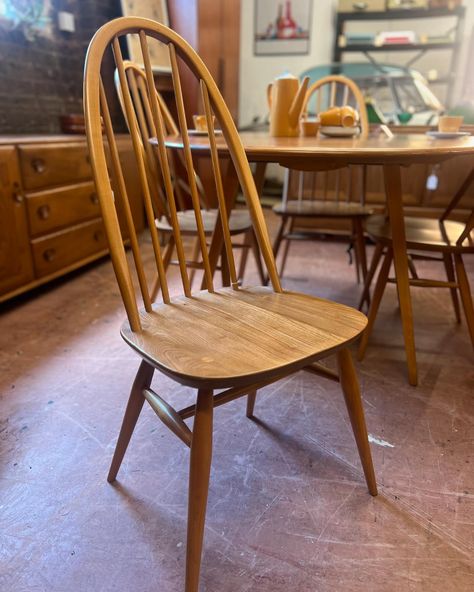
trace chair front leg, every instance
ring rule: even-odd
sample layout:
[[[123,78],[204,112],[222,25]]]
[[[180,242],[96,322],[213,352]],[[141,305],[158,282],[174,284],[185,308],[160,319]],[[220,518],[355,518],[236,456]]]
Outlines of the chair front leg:
[[[377,280],[373,295],[368,314],[368,324],[362,335],[359,347],[358,356],[359,361],[363,359],[373,327],[381,301],[387,282],[391,264],[393,259],[393,251],[391,247],[388,247],[387,252],[383,261]]]
[[[118,472],[139,416],[145,400],[143,394],[143,390],[149,387],[154,373],[154,368],[143,359],[140,365],[133,384],[115,450],[107,479],[110,483],[115,481]]]
[[[456,282],[456,279],[452,259],[450,253],[443,253],[443,258],[447,279],[450,282]],[[458,297],[457,290],[456,288],[450,288],[450,292],[454,309],[456,321],[457,323],[461,323],[460,309]]]
[[[365,282],[367,275],[367,261],[363,222],[359,217],[353,218],[353,230],[355,241],[356,265],[358,270],[357,275],[357,282],[362,276],[362,281]]]
[[[370,307],[370,287],[378,265],[383,252],[383,244],[377,241],[369,270],[365,279],[364,288],[358,306],[358,310],[362,310],[365,301],[367,302],[367,306]]]
[[[251,247],[252,237],[253,231],[254,230],[250,229],[245,233],[244,238],[243,245],[241,249],[241,255],[238,273],[237,276],[239,281],[242,282],[244,277],[248,256],[248,252]]]
[[[337,358],[339,371],[340,381],[358,450],[368,488],[371,495],[377,496],[377,487],[368,437],[358,381],[351,354],[348,349],[343,349],[338,352]]]
[[[199,263],[200,247],[200,242],[199,237],[196,237],[195,240],[193,248],[192,258],[192,262],[196,264]],[[192,288],[192,286],[196,271],[196,267],[192,267],[189,274],[189,280],[190,288]]]
[[[191,446],[189,482],[187,543],[185,592],[198,592],[202,550],[207,502],[212,453],[213,407],[213,391],[208,389],[199,389],[197,399]]]
[[[474,347],[474,310],[469,281],[466,272],[461,254],[455,253],[454,258],[456,272],[461,299],[470,336],[473,347]]]
[[[171,234],[167,245],[165,251],[163,258],[163,265],[165,273],[166,273],[170,263],[175,244],[174,236]],[[157,274],[150,294],[151,302],[155,302],[161,288],[158,274]]]
[[[260,248],[254,231],[252,228],[250,236],[250,241],[252,250],[255,260],[260,280],[263,286],[266,282],[266,278],[261,256]]]

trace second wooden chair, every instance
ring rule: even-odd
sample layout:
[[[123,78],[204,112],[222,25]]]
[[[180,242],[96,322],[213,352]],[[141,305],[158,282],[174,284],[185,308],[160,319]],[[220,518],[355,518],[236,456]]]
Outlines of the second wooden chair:
[[[474,227],[474,210],[471,211],[467,221],[462,223],[448,218],[459,203],[470,185],[474,180],[474,167],[439,219],[427,218],[405,218],[405,231],[408,250],[421,258],[436,259],[444,264],[447,280],[420,278],[413,267],[410,285],[416,287],[449,288],[457,321],[461,321],[458,292],[460,296],[471,341],[474,349],[474,311],[470,287],[463,260],[463,255],[474,253],[473,231]],[[372,216],[367,223],[367,233],[375,243],[375,250],[359,306],[361,309],[368,296],[371,282],[382,259],[382,261],[368,313],[368,325],[361,340],[359,348],[359,359],[363,359],[386,285],[390,281],[389,274],[393,258],[392,237],[389,223],[384,216]]]
[[[345,199],[341,200],[341,170],[335,171],[336,179],[336,187],[334,199],[327,199],[328,172],[312,173],[312,184],[310,199],[304,196],[307,173],[287,170],[286,175],[282,203],[275,206],[272,210],[282,219],[273,248],[275,257],[277,257],[283,240],[285,244],[280,270],[283,275],[291,240],[307,240],[319,235],[306,223],[303,227],[298,221],[330,219],[349,222],[351,229],[351,241],[354,246],[357,278],[365,278],[367,270],[364,230],[364,221],[373,213],[373,209],[365,204],[365,167],[360,168],[361,175],[360,180],[361,190],[360,201],[352,200],[354,191],[353,170],[347,169],[348,179]],[[312,100],[316,99],[315,112],[338,105],[352,105],[359,111],[360,119],[361,137],[368,135],[368,118],[364,100],[361,90],[351,79],[340,75],[333,75],[322,78],[311,85],[307,92],[305,103],[307,111]],[[288,199],[290,185],[296,173],[298,177],[298,199]],[[322,199],[316,195],[316,183],[317,175],[324,175],[324,190]]]
[[[167,244],[163,258],[165,272],[169,265],[179,263],[170,259],[176,246],[174,238],[168,203],[162,189],[163,185],[163,177],[155,150],[150,143],[150,139],[156,135],[150,102],[147,92],[145,71],[132,61],[124,61],[124,67],[135,114],[135,120],[141,139],[147,172],[152,182],[150,183],[154,208],[158,214],[156,224]],[[191,197],[191,188],[179,173],[179,166],[186,172],[186,167],[182,153],[173,151],[170,156],[170,169],[178,207],[177,215],[182,235],[194,239],[193,255],[186,265],[191,269],[190,280],[192,284],[196,268],[203,270],[203,262],[198,260],[200,252],[198,230],[193,209],[187,209],[187,203]],[[247,262],[247,250],[252,249],[260,278],[263,283],[264,275],[259,249],[252,226],[250,215],[247,209],[233,209],[229,216],[229,229],[232,237],[243,236],[245,240],[234,245],[242,251],[238,277],[242,282]],[[218,210],[209,207],[209,203],[199,176],[194,172],[196,187],[202,211],[203,226],[206,237],[211,238],[217,222]],[[157,100],[166,133],[179,136],[179,129],[161,94],[156,90]],[[117,92],[124,116],[129,126],[118,74],[116,70],[115,79]],[[151,292],[152,301],[156,300],[160,287],[159,275],[156,275]],[[225,266],[223,270],[224,283],[226,271]]]

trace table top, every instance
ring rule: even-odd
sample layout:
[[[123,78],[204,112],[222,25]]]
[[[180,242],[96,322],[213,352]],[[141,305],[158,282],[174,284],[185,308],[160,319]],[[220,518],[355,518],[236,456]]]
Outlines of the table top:
[[[313,169],[317,162],[326,168],[332,164],[335,168],[344,164],[397,164],[406,165],[423,162],[432,163],[440,162],[456,155],[474,155],[474,136],[468,136],[452,139],[433,139],[424,134],[396,134],[391,139],[382,134],[365,138],[291,137],[272,137],[266,132],[240,132],[240,136],[250,162],[275,162],[292,168]],[[191,148],[196,151],[209,152],[208,136],[190,136]],[[182,148],[181,136],[167,136],[166,145],[172,148]],[[223,153],[228,152],[223,135],[216,136],[218,150]]]

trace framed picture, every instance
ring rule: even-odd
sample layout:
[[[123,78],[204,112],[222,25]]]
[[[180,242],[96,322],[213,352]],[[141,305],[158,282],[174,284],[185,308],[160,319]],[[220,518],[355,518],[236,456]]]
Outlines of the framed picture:
[[[312,0],[288,0],[284,1],[266,0],[255,0],[254,35],[254,55],[289,55],[308,54],[310,49],[310,36],[312,9]]]
[[[169,20],[166,0],[121,0],[122,12],[124,16],[138,16],[148,18],[169,26]],[[148,38],[148,44],[151,63],[154,71],[159,72],[170,72],[171,70],[167,46],[156,40]],[[130,60],[143,66],[143,62],[139,38],[138,35],[127,35],[127,45]]]

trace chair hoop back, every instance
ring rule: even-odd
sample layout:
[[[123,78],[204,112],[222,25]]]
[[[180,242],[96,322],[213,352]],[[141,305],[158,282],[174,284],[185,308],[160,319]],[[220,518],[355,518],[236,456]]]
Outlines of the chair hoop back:
[[[113,265],[132,331],[141,331],[140,317],[133,282],[124,247],[114,199],[120,200],[124,210],[136,272],[145,310],[150,312],[152,308],[138,242],[132,219],[102,76],[104,56],[111,47],[118,74],[122,102],[131,136],[150,234],[164,303],[171,303],[163,262],[150,184],[143,143],[120,46],[120,39],[129,34],[138,35],[145,69],[146,89],[151,108],[153,131],[157,139],[156,151],[176,246],[184,295],[191,298],[191,293],[178,217],[169,159],[169,152],[165,145],[166,132],[163,111],[157,96],[148,46],[148,38],[153,38],[167,45],[172,71],[173,86],[185,161],[208,290],[213,292],[213,286],[185,114],[178,62],[179,57],[199,81],[208,130],[211,158],[219,206],[219,216],[232,286],[238,290],[237,278],[228,223],[228,216],[219,162],[219,152],[230,155],[251,215],[254,229],[273,288],[277,292],[282,291],[261,206],[245,151],[229,111],[211,75],[199,56],[185,40],[168,27],[148,19],[137,17],[121,17],[102,26],[93,37],[86,56],[84,79],[84,106],[87,136],[94,178],[100,202]],[[107,167],[106,148],[102,134],[101,116],[104,120],[106,141],[111,159],[115,196],[113,191]],[[225,147],[216,139],[213,120],[213,114],[219,123]]]

